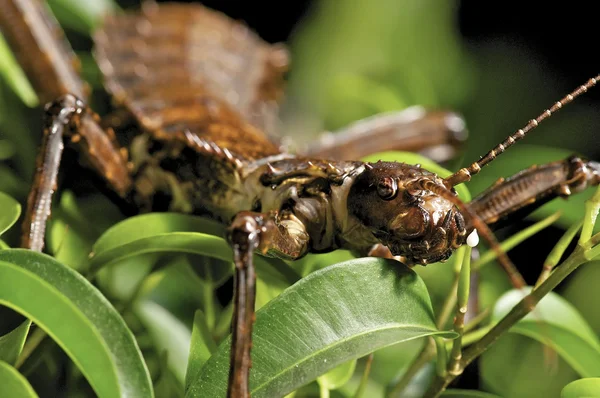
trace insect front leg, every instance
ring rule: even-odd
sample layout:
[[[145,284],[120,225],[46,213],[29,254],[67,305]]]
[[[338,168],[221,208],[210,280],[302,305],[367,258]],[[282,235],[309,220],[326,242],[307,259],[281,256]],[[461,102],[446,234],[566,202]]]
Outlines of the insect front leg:
[[[233,325],[228,391],[228,397],[243,398],[250,397],[249,378],[251,363],[250,355],[252,343],[252,331],[255,315],[254,311],[255,301],[256,276],[253,261],[253,253],[258,250],[264,254],[268,253],[291,259],[298,259],[308,251],[308,236],[301,222],[291,216],[278,217],[275,213],[266,214],[245,211],[237,214],[228,229],[227,238],[233,250],[235,268]]]
[[[528,168],[506,179],[500,179],[491,187],[479,195],[470,202],[470,206],[483,221],[493,228],[498,228],[516,218],[521,218],[530,213],[543,204],[557,197],[566,197],[600,183],[600,163],[584,159],[577,156],[571,156],[566,159]]]
[[[315,158],[326,158],[336,160],[358,159],[373,153],[395,150],[400,151],[418,152],[437,162],[444,162],[454,157],[460,149],[467,137],[467,133],[464,120],[457,113],[442,111],[427,111],[421,107],[412,107],[402,111],[378,114],[358,121],[338,131],[323,134],[316,140],[306,147],[303,152],[308,156]]]
[[[122,196],[130,189],[131,181],[124,154],[115,147],[110,135],[106,134],[99,126],[96,121],[97,116],[77,97],[67,94],[46,105],[44,119],[44,131],[41,148],[38,153],[37,162],[32,188],[29,194],[23,227],[22,247],[38,251],[43,250],[46,222],[50,215],[52,198],[57,185],[57,177],[64,147],[64,143],[67,138],[83,153],[84,157],[91,166],[104,177],[113,190]]]
[[[44,245],[45,224],[50,215],[52,197],[57,185],[57,178],[64,145],[67,138],[82,152],[87,163],[106,179],[110,187],[123,196],[131,184],[125,155],[119,148],[112,130],[103,130],[98,124],[99,118],[85,104],[88,88],[78,73],[78,61],[58,24],[44,3],[30,0],[0,0],[0,28],[42,103],[46,103],[43,126],[44,130],[41,147],[36,161],[37,165],[25,215],[22,239],[22,246],[40,252]]]

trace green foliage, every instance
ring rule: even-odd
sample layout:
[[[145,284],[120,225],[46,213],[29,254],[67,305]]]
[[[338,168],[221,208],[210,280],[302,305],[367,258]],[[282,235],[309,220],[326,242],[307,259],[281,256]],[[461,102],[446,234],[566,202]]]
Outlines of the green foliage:
[[[135,342],[133,335],[121,317],[101,293],[79,274],[57,262],[49,256],[22,249],[0,250],[0,303],[26,316],[53,338],[78,366],[100,397],[113,397],[140,394],[144,396],[152,396],[151,382],[144,362]]]
[[[38,396],[33,389],[25,377],[19,373],[16,369],[5,362],[0,361],[0,396],[11,397],[33,398],[37,398]]]
[[[582,379],[572,382],[565,386],[561,392],[561,398],[577,398],[592,397],[600,395],[600,378],[585,378],[587,379]]]
[[[31,320],[26,320],[19,326],[12,331],[0,337],[0,360],[9,364],[14,365],[22,351],[26,338],[30,329],[31,324]]]
[[[253,365],[250,383],[253,396],[280,396],[289,393],[328,370],[353,358],[361,357],[378,348],[400,342],[440,333],[436,328],[425,285],[415,273],[389,260],[366,258],[337,264],[315,272],[293,285],[258,311],[253,339]],[[225,340],[202,369],[197,379],[190,385],[186,395],[191,397],[210,396],[220,396],[225,393],[229,358],[229,340]],[[301,335],[304,344],[294,344]],[[451,337],[453,333],[444,333],[445,337]],[[367,302],[360,297],[371,297]]]
[[[232,303],[218,301],[217,292],[232,278],[231,250],[223,238],[223,226],[204,218],[168,213],[143,215],[125,219],[115,204],[98,192],[80,196],[64,189],[54,204],[47,240],[48,256],[18,249],[19,230],[14,225],[20,219],[34,166],[40,128],[38,99],[0,36],[0,257],[0,396],[36,397],[32,385],[55,389],[44,381],[66,373],[66,388],[72,396],[218,396],[225,391]],[[414,105],[451,108],[463,112],[472,135],[464,158],[443,167],[418,155],[395,152],[375,154],[366,159],[419,163],[442,176],[479,156],[563,93],[557,78],[540,72],[540,66],[506,43],[493,43],[476,53],[469,50],[456,31],[454,17],[458,3],[415,0],[321,0],[290,41],[294,58],[285,117],[290,132],[309,132],[298,141],[324,129],[334,129],[361,117]],[[366,362],[361,357],[376,352],[363,396],[383,396],[409,372],[427,336],[438,336],[439,350],[452,343],[451,318],[440,318],[461,264],[454,256],[449,262],[412,270],[387,260],[355,259],[349,252],[339,251],[289,262],[257,256],[258,290],[251,385],[255,397],[291,394],[298,398],[320,396],[353,397],[359,386]],[[519,322],[481,357],[481,385],[487,392],[453,389],[443,392],[443,397],[549,396],[578,397],[597,394],[600,363],[600,319],[590,302],[597,302],[597,269],[592,262],[576,273],[561,294],[548,294],[533,313]],[[468,187],[456,187],[465,202],[495,181],[534,164],[563,158],[575,151],[585,152],[593,132],[579,129],[582,118],[592,127],[598,119],[591,111],[572,105],[575,110],[491,163]],[[462,337],[468,346],[501,319],[521,299],[520,293],[509,290],[506,276],[490,265],[481,270],[481,305],[495,310]],[[87,38],[105,12],[119,12],[120,6],[110,0],[49,0],[50,7],[73,40]],[[554,201],[532,214],[531,219],[543,219],[561,209],[560,219],[552,224],[565,229],[580,221],[591,190],[562,201]],[[435,358],[431,354],[403,392],[420,396],[432,381]],[[95,89],[100,88],[98,69],[88,51],[78,49],[85,77]],[[548,91],[536,95],[522,89],[533,82]],[[564,131],[581,131],[564,143]],[[91,104],[104,102],[103,96],[92,96]],[[543,261],[544,250],[531,249]],[[41,363],[53,365],[41,372]]]

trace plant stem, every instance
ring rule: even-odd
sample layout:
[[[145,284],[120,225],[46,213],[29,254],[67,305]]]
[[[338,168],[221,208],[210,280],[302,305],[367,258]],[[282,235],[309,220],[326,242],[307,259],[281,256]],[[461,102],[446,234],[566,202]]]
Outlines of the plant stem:
[[[561,217],[562,212],[558,211],[515,234],[511,236],[502,242],[501,242],[500,246],[504,252],[507,252],[527,239],[532,236],[551,225]],[[497,258],[497,253],[492,250],[485,252],[478,260],[473,262],[472,267],[473,270],[477,270],[486,264]]]
[[[542,270],[535,285],[537,287],[546,280],[554,268],[559,262],[567,248],[583,224],[583,219],[577,223],[572,225],[563,235],[547,257]]]
[[[463,373],[460,364],[462,353],[462,339],[465,325],[464,324],[465,317],[468,307],[468,303],[470,287],[470,255],[471,251],[469,247],[464,253],[461,270],[460,269],[459,281],[457,291],[457,304],[454,325],[454,330],[458,333],[458,337],[453,342],[450,358],[450,360],[447,365],[448,373],[456,375]]]
[[[318,383],[319,385],[319,397],[322,398],[329,398],[330,396],[330,391],[328,387],[324,384]]]
[[[435,356],[435,345],[432,338],[427,338],[426,343],[415,359],[404,373],[401,378],[393,387],[387,395],[389,398],[399,396],[410,383],[415,376],[425,364],[429,363]]]
[[[597,216],[600,209],[600,186],[596,190],[594,194],[590,199],[586,201],[585,206],[586,209],[585,216],[581,232],[579,241],[579,245],[583,246],[589,241],[592,235]]]
[[[445,378],[447,374],[447,367],[448,359],[446,347],[443,338],[434,335],[433,339],[435,343],[436,349],[437,358],[436,365],[436,373],[437,377]]]
[[[460,273],[456,273],[454,278],[448,294],[443,304],[438,317],[436,324],[437,328],[440,329],[444,328],[456,304],[456,294],[458,286]]]
[[[588,261],[600,252],[599,246],[591,247],[590,243],[595,222],[600,211],[600,185],[593,196],[586,203],[586,210],[583,222],[583,226],[578,245],[571,255],[543,282],[537,286],[514,307],[478,341],[464,351],[460,365],[462,370],[490,347],[499,337],[505,333],[516,323],[532,311],[536,304],[582,264]],[[423,397],[438,397],[456,376],[449,372],[443,377],[437,376]]]
[[[587,261],[584,248],[578,247],[551,275],[538,287],[533,290],[524,298],[502,319],[495,325],[478,341],[465,350],[460,364],[463,369],[492,345],[497,339],[511,328],[516,323],[533,310],[532,304],[535,305],[547,294],[552,290],[579,266]],[[448,374],[444,377],[436,377],[424,397],[438,397],[454,378],[455,376]]]
[[[374,356],[373,352],[367,356],[367,359],[365,363],[365,368],[361,377],[361,380],[356,392],[355,393],[354,398],[361,398],[363,395],[367,385],[369,376],[370,375],[371,367],[373,360]]]
[[[24,345],[22,350],[14,366],[18,370],[23,364],[44,340],[48,335],[41,329],[38,326],[31,334]]]

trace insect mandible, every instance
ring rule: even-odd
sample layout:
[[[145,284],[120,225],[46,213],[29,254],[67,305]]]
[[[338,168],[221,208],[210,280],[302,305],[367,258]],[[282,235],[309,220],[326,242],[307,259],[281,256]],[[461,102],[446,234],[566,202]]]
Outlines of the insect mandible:
[[[351,160],[381,149],[420,150],[438,146],[453,149],[460,142],[463,127],[459,116],[448,112],[401,113],[381,115],[355,123],[339,133],[323,138],[300,154],[287,153],[274,137],[273,125],[288,65],[288,55],[284,46],[267,44],[242,24],[197,4],[145,4],[139,11],[108,17],[94,36],[95,55],[107,88],[118,107],[125,109],[136,132],[125,138],[113,132],[123,126],[104,123],[87,104],[88,90],[75,68],[74,55],[49,12],[32,0],[1,1],[0,26],[45,107],[43,139],[24,223],[22,247],[43,251],[45,231],[64,146],[73,145],[116,193],[145,212],[155,208],[157,193],[170,197],[170,210],[205,215],[226,224],[236,270],[229,387],[228,397],[249,397],[248,379],[251,366],[251,339],[254,316],[255,276],[252,258],[255,252],[293,260],[310,253],[349,249],[361,254],[393,257],[407,265],[424,265],[448,259],[456,248],[475,239],[477,231],[498,250],[490,229],[517,212],[529,211],[557,196],[566,197],[600,182],[600,164],[576,156],[527,169],[495,185],[467,204],[459,200],[453,187],[467,181],[546,118],[596,84],[598,77],[592,78],[486,154],[480,160],[444,179],[418,166],[392,162],[371,163]],[[507,257],[500,252],[500,258],[515,286],[525,285]],[[425,138],[411,139],[423,131],[431,133]]]

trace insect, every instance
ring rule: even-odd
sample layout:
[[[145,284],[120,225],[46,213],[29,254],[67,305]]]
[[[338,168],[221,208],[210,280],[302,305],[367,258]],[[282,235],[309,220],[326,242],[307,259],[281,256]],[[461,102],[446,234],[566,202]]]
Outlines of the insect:
[[[559,196],[568,196],[600,182],[600,164],[577,157],[533,167],[499,182],[467,204],[459,200],[453,187],[465,182],[550,115],[596,84],[599,77],[593,78],[527,124],[473,164],[444,179],[416,165],[391,162],[368,163],[352,159],[383,149],[427,151],[434,147],[445,149],[428,153],[449,155],[461,141],[462,125],[458,116],[447,112],[404,113],[381,115],[362,121],[323,139],[300,154],[286,153],[273,130],[278,104],[282,97],[288,54],[283,46],[266,44],[244,25],[199,5],[145,3],[141,10],[107,18],[94,36],[96,59],[104,77],[105,87],[122,113],[103,120],[86,104],[89,90],[78,75],[75,58],[50,12],[32,0],[1,0],[0,26],[45,107],[44,134],[24,223],[22,245],[37,252],[43,250],[45,231],[64,146],[77,148],[87,166],[93,168],[119,196],[143,211],[164,209],[209,216],[227,225],[236,270],[229,387],[228,396],[248,398],[255,291],[254,253],[296,260],[310,252],[325,252],[344,247],[360,254],[394,257],[408,266],[446,261],[461,244],[475,244],[477,232],[498,249],[490,229]],[[505,254],[499,255],[515,285],[524,285]]]

